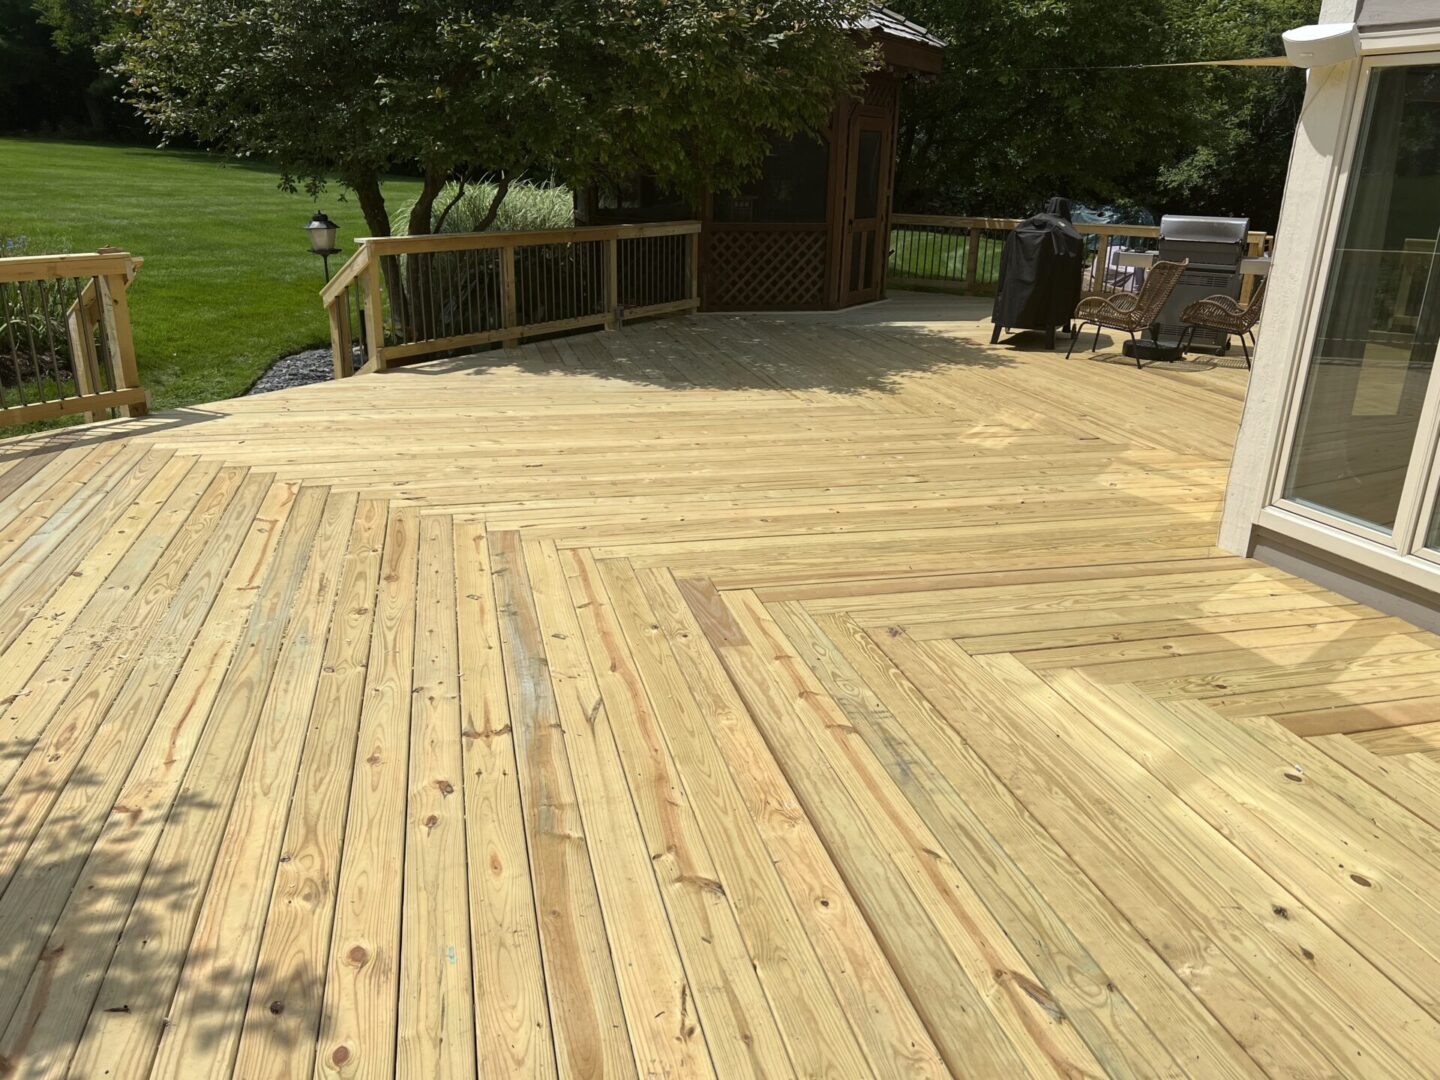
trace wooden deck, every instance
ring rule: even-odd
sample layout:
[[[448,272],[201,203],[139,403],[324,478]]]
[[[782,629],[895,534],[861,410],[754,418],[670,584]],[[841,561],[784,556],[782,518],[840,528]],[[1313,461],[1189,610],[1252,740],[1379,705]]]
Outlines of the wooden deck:
[[[1245,378],[1236,361],[1175,369],[985,345],[976,301],[907,297],[829,318],[693,317],[0,445],[0,1076],[801,1076],[1434,1077],[1440,1053],[1440,639],[1211,545]]]

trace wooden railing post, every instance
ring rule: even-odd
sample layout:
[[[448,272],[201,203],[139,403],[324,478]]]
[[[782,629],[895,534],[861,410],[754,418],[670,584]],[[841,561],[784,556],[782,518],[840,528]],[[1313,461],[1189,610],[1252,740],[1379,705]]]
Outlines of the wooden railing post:
[[[502,328],[513,329],[519,326],[516,277],[515,248],[513,244],[507,244],[500,249],[501,260],[503,305]],[[502,347],[512,348],[521,344],[518,332],[514,336],[502,338]]]
[[[1246,253],[1248,257],[1258,257],[1264,254],[1266,234],[1262,231],[1250,231],[1247,236],[1247,246]],[[1253,294],[1255,283],[1255,276],[1247,273],[1242,279],[1239,303],[1243,306],[1248,304]]]
[[[127,417],[145,416],[149,410],[149,396],[140,383],[127,296],[128,286],[143,261],[117,249],[104,249],[91,253],[8,257],[0,258],[0,309],[7,319],[20,318],[23,325],[36,327],[15,355],[14,385],[0,389],[0,424],[21,424],[83,414],[90,420],[104,419],[112,409]],[[19,364],[20,356],[29,356],[29,364]],[[9,349],[14,353],[17,344],[11,339]]]
[[[327,306],[332,348],[332,357],[334,368],[334,377],[338,379],[347,378],[353,375],[352,332],[350,322],[349,297],[348,285],[336,299],[331,300]]]
[[[604,241],[604,307],[607,317],[603,328],[608,331],[616,330],[622,325],[623,315],[620,304],[620,292],[618,251],[619,239],[613,237]]]
[[[964,290],[966,294],[973,295],[978,291],[978,265],[979,251],[982,239],[981,229],[977,226],[971,226],[967,232],[965,277]]]
[[[364,316],[366,327],[366,341],[367,365],[374,371],[385,371],[388,365],[383,352],[384,342],[384,316],[380,277],[381,256],[373,255],[365,265],[361,278],[365,295]]]
[[[366,370],[379,370],[390,362],[385,352],[383,302],[379,274],[379,257],[367,239],[361,239],[357,249],[319,292],[326,310],[330,333],[333,370],[336,380],[354,375],[354,343],[358,336]],[[353,321],[351,309],[352,289],[358,316]]]
[[[77,392],[81,397],[89,397],[102,392],[104,384],[101,378],[94,340],[94,328],[101,323],[97,301],[98,289],[94,278],[85,285],[80,295],[67,311],[67,337]],[[88,411],[82,414],[89,423],[103,418],[99,412]]]
[[[1096,229],[1097,241],[1097,251],[1092,273],[1091,291],[1104,296],[1106,287],[1105,282],[1108,269],[1110,248],[1112,236],[1108,229]]]
[[[97,277],[102,318],[113,349],[114,370],[112,376],[115,390],[139,389],[141,385],[135,355],[128,303],[125,273],[113,273]],[[145,416],[148,412],[148,401],[141,401],[120,406],[122,414],[129,417]]]
[[[689,255],[688,266],[687,294],[686,299],[694,300],[698,306],[700,299],[700,251],[701,233],[697,232],[687,235],[686,240]]]
[[[345,350],[357,336],[367,357],[363,371],[384,370],[431,355],[496,344],[515,348],[526,335],[552,334],[599,327],[617,328],[625,318],[681,314],[698,308],[702,289],[699,221],[683,221],[546,230],[362,238],[358,249],[319,293],[331,331],[333,361],[338,378],[351,373]],[[427,320],[406,319],[395,313],[405,299],[395,293],[394,266],[381,260],[465,252],[485,252],[474,264],[476,280],[471,286],[453,280],[450,285],[475,290],[475,297],[456,296],[455,318],[442,327]],[[353,286],[363,314],[357,325],[346,301]],[[637,244],[620,259],[620,245],[632,241]]]

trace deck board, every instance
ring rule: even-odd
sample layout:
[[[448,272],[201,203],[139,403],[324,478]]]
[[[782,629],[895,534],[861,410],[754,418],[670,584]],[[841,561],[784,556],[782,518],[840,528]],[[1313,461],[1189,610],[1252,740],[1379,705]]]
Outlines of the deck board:
[[[1440,1051],[1440,637],[1213,546],[1246,373],[1235,359],[1136,368],[1110,350],[1073,356],[989,342],[977,301],[902,293],[888,303],[823,315],[667,319],[187,410],[0,441],[0,1076],[1078,1076],[1148,1077],[1431,1076]]]

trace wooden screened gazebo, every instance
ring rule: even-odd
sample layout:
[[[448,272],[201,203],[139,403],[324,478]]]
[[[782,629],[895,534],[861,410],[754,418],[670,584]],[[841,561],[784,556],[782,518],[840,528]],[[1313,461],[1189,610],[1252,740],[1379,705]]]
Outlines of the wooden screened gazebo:
[[[901,81],[909,77],[934,75],[940,72],[943,43],[922,27],[885,8],[875,6],[856,28],[879,46],[883,66],[865,77],[863,96],[838,103],[822,133],[776,141],[759,177],[738,193],[706,196],[698,209],[662,191],[645,179],[611,190],[595,186],[576,193],[577,224],[609,224],[699,217],[703,224],[700,275],[702,307],[707,310],[802,310],[839,308],[878,299],[883,296]]]

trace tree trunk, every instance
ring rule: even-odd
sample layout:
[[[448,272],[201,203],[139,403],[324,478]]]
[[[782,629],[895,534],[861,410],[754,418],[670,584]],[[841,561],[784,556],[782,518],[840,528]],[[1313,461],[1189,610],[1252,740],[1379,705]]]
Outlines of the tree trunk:
[[[391,236],[390,220],[377,173],[372,172],[361,175],[352,175],[345,178],[345,182],[355,193],[369,235],[376,237]],[[388,298],[391,315],[391,324],[403,325],[404,293],[395,266],[396,259],[382,256],[379,260],[381,273],[384,280],[384,294]],[[381,320],[384,325],[385,320],[382,312]]]
[[[437,258],[444,259],[444,255],[414,253],[404,257],[403,291],[392,290],[391,307],[406,330],[407,340],[412,341],[445,336],[442,304],[436,294],[432,275]],[[427,170],[421,191],[411,209],[407,223],[407,235],[425,235],[432,232],[434,204],[445,184],[445,174]],[[395,311],[397,297],[401,299],[399,311]],[[400,260],[383,260],[394,264]]]
[[[412,235],[424,235],[432,232],[432,227],[434,204],[446,182],[446,175],[427,170],[421,192],[412,206],[407,223],[407,234]]]
[[[389,311],[389,325],[400,328],[404,341],[415,341],[447,336],[465,328],[452,325],[444,297],[437,294],[437,264],[450,257],[442,253],[418,253],[402,256],[383,256],[379,259]],[[369,175],[347,181],[355,192],[371,236],[391,236],[390,222],[377,175]],[[447,175],[433,170],[425,175],[422,188],[408,214],[406,228],[407,235],[428,235],[434,228],[436,203],[445,185]],[[479,228],[484,229],[493,222],[510,185],[509,176],[504,176]]]
[[[511,180],[508,173],[503,173],[497,183],[495,194],[485,216],[476,226],[476,231],[483,231],[489,228],[494,222],[498,214],[500,207],[510,188]]]
[[[370,235],[375,236],[389,236],[391,232],[388,213],[377,174],[371,173],[366,175],[346,178],[346,184],[355,191],[360,208]]]

